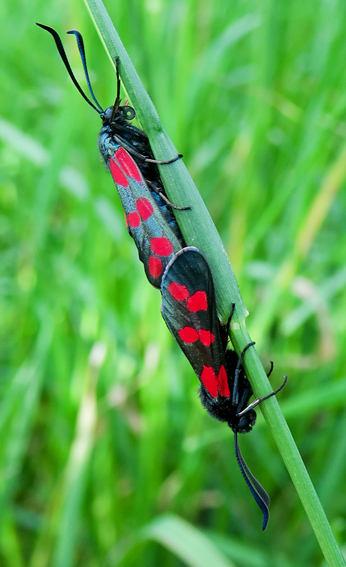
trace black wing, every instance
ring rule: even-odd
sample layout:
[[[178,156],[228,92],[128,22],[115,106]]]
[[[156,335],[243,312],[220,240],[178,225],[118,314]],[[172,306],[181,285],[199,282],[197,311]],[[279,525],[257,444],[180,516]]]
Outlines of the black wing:
[[[176,254],[167,266],[161,284],[162,300],[161,311],[166,324],[191,364],[198,377],[208,392],[213,398],[230,396],[229,388],[225,366],[224,346],[221,337],[222,329],[217,316],[214,286],[211,272],[207,261],[198,249],[194,247],[186,247]]]

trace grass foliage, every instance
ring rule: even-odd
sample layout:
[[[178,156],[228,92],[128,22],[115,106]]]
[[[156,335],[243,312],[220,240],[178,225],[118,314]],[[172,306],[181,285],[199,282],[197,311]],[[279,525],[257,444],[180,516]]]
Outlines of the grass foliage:
[[[80,2],[21,3],[17,0],[0,5],[2,27],[0,83],[0,188],[1,226],[0,299],[1,303],[0,460],[0,564],[9,567],[211,566],[216,567],[323,566],[323,559],[304,512],[259,411],[257,428],[239,441],[248,465],[272,496],[271,517],[267,532],[261,533],[261,515],[242,480],[233,454],[232,433],[206,416],[196,395],[197,379],[166,329],[160,315],[160,294],[148,285],[133,242],[127,235],[122,210],[112,181],[99,160],[96,143],[100,120],[78,95],[64,70],[50,37],[34,25],[35,20],[50,25],[61,33],[74,27],[83,32],[94,89],[103,106],[113,104],[116,83],[114,73],[84,5]],[[224,241],[249,312],[247,326],[265,365],[274,360],[273,385],[278,385],[286,372],[290,381],[280,396],[283,409],[341,547],[346,541],[346,435],[345,314],[346,200],[346,74],[345,5],[340,2],[213,1],[123,0],[105,4],[172,140],[183,156]],[[82,78],[81,66],[73,38],[66,36],[65,42],[72,64]]]

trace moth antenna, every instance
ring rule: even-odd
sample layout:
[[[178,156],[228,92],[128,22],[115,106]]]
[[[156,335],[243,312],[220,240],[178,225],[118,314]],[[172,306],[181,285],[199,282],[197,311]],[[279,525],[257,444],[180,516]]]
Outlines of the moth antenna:
[[[104,112],[101,106],[97,100],[92,89],[88,71],[86,62],[86,58],[83,38],[80,32],[76,30],[71,30],[66,33],[68,34],[72,34],[75,36],[81,59],[83,66],[84,71],[87,84],[92,98],[98,108],[100,112]]]
[[[260,508],[262,512],[263,516],[262,531],[266,529],[269,519],[269,510],[270,500],[269,496],[265,490],[262,486],[257,480],[251,472],[242,456],[239,446],[237,437],[237,433],[235,431],[234,435],[235,447],[235,451],[236,457],[240,470],[245,481],[253,497]]]
[[[72,70],[70,65],[60,37],[56,31],[53,28],[37,23],[38,26],[50,33],[53,37],[57,47],[60,56],[65,66],[72,81],[79,92],[86,102],[95,110],[96,110],[99,115],[100,111],[98,107],[94,105],[84,92],[77,80]]]

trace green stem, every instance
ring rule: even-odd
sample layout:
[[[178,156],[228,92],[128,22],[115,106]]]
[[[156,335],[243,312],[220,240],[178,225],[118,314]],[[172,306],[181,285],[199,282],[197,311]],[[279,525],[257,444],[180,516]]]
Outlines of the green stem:
[[[245,323],[247,311],[243,303],[235,276],[220,238],[201,197],[182,160],[178,161],[168,166],[161,166],[160,170],[169,198],[176,204],[182,206],[191,205],[191,211],[177,211],[176,216],[186,242],[199,248],[207,258],[213,274],[219,316],[223,322],[227,320],[232,303],[237,304],[231,327],[231,340],[238,355],[250,340]],[[335,567],[346,566],[345,561],[338,547],[330,526],[307,471],[275,397],[273,397],[261,404],[261,410],[274,438],[306,512],[328,565]],[[120,56],[120,73],[125,88],[136,111],[139,121],[149,137],[156,159],[168,159],[178,153],[163,129],[156,111],[138,76],[101,0],[85,0],[103,42],[113,62],[116,55]],[[273,391],[255,349],[251,348],[247,351],[244,362],[245,369],[256,396],[261,397]]]

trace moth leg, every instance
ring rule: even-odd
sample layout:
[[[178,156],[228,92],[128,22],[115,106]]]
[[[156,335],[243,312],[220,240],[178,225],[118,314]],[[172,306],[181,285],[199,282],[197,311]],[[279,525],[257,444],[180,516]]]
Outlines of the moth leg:
[[[227,321],[226,328],[226,336],[228,337],[229,335],[231,320],[234,314],[235,308],[235,303],[232,303],[231,308],[230,314]]]
[[[143,155],[138,152],[120,136],[114,133],[112,133],[114,140],[125,149],[134,157],[140,160],[144,161],[148,163],[153,163],[161,165],[173,163],[184,156],[180,154],[169,160],[162,161],[149,158]]]
[[[147,185],[160,196],[167,205],[176,210],[191,210],[191,206],[184,207],[180,207],[171,202],[165,194],[159,189],[150,181],[146,180]]]
[[[255,400],[241,412],[236,416],[239,417],[243,415],[247,412],[255,407],[261,403],[265,400],[270,398],[270,397],[274,396],[284,387],[286,383],[288,378],[286,374],[282,383],[276,390],[275,390],[269,394],[261,398],[258,398]]]
[[[234,381],[232,399],[232,405],[236,406],[238,403],[238,385],[240,369],[241,369],[244,356],[247,349],[254,345],[255,343],[256,342],[252,341],[245,346],[241,353],[239,357],[234,376]]]
[[[267,374],[268,379],[271,374],[273,370],[274,365],[273,362],[274,361],[270,361],[270,365],[271,365],[270,369]]]
[[[183,154],[176,154],[178,155],[173,158],[172,158],[169,160],[157,160],[148,158],[144,158],[146,162],[151,163],[155,163],[161,165],[170,164],[175,162],[183,157]]]

